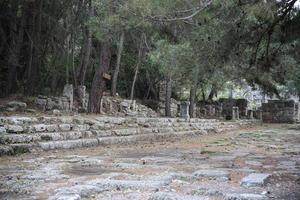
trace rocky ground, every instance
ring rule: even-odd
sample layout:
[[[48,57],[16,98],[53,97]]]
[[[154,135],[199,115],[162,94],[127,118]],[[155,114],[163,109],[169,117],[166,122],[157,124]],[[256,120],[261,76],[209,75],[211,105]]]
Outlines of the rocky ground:
[[[292,125],[265,125],[254,128],[235,131],[223,134],[216,134],[185,138],[179,141],[173,141],[152,143],[142,143],[135,145],[119,145],[78,149],[74,150],[63,150],[34,153],[11,157],[0,157],[0,199],[49,199],[53,200],[94,199],[138,199],[161,200],[185,199],[190,200],[206,199],[217,200],[223,199],[230,200],[247,200],[276,199],[293,200],[300,199],[300,131],[291,128]]]

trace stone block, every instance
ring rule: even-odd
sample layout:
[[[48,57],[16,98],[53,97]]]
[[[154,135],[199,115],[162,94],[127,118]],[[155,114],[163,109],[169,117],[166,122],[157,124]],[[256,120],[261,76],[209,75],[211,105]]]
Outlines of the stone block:
[[[0,130],[0,134],[5,134],[6,132],[6,131],[5,127],[2,127],[1,125]]]
[[[52,125],[46,125],[46,130],[49,132],[53,132],[58,131],[59,127],[58,129],[58,125],[54,124],[50,124]]]
[[[34,131],[38,132],[42,132],[46,131],[46,125],[44,124],[40,124],[36,125],[33,125]]]
[[[86,112],[88,108],[88,99],[89,95],[86,92],[86,86],[82,85],[84,86],[78,86],[78,91],[79,101],[81,105],[80,104],[80,109],[82,112]]]
[[[13,108],[17,111],[24,111],[26,109],[27,105],[26,103],[19,101],[11,101],[6,104],[9,108]]]
[[[134,128],[132,129],[121,129],[113,130],[112,133],[117,136],[123,136],[134,135],[138,133],[136,128],[135,130]]]
[[[56,116],[60,116],[61,114],[60,110],[56,109],[53,109],[51,112],[51,114]]]
[[[88,124],[78,125],[77,124],[73,126],[72,130],[79,131],[86,131],[90,129],[90,126]]]
[[[82,140],[82,146],[85,147],[89,147],[98,145],[98,139],[94,138],[95,139],[86,139]]]
[[[243,186],[253,187],[258,186],[263,186],[268,178],[272,175],[271,174],[257,173],[254,173],[250,174],[242,179],[241,184]]]
[[[71,125],[69,124],[60,124],[59,127],[61,131],[70,131],[71,129]]]
[[[181,102],[180,105],[180,117],[185,118],[183,119],[188,119],[190,118],[189,113],[189,108],[190,102]]]
[[[22,126],[16,125],[7,125],[6,127],[6,131],[9,133],[22,133],[24,130]]]
[[[73,100],[73,95],[74,91],[73,86],[72,84],[67,84],[64,86],[63,93],[64,98],[65,97],[72,98]]]
[[[217,170],[203,169],[204,170],[199,170],[193,173],[193,176],[198,177],[217,177],[215,178],[220,177],[228,177],[229,175],[230,174],[226,171],[221,170]]]
[[[45,108],[47,104],[47,99],[44,99],[38,98],[35,100],[35,104],[37,104],[40,108],[45,109]]]

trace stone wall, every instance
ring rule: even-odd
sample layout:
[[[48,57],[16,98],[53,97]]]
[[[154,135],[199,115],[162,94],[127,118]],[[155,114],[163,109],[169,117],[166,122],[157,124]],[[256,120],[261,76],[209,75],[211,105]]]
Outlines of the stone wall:
[[[248,103],[246,99],[235,99],[225,98],[221,98],[219,101],[219,103],[222,107],[222,116],[223,116],[227,119],[232,119],[233,115],[233,109],[234,107],[238,107],[239,113],[239,117],[244,118],[248,117],[247,116],[247,105]]]
[[[72,85],[66,84],[64,88],[62,96],[56,97],[51,97],[43,96],[39,95],[35,101],[35,103],[41,110],[46,111],[50,111],[55,109],[67,112],[78,112],[82,113],[87,112],[88,106],[89,95],[86,91],[86,86],[79,86],[77,91],[79,98],[74,101],[74,90]],[[134,100],[124,99],[117,97],[112,97],[105,93],[101,101],[101,113],[103,114],[119,116],[125,116],[148,117],[156,117],[159,115],[155,111],[148,107],[139,103]],[[176,106],[176,112],[177,110],[177,104]]]
[[[110,96],[103,96],[101,103],[101,113],[104,114],[116,116],[120,116],[145,117],[156,117],[159,115],[155,111],[150,108],[146,106],[141,104],[135,100],[125,99],[112,97]]]
[[[74,93],[73,86],[70,84],[68,84],[64,86],[64,87],[62,96],[56,97],[49,97],[40,95],[36,98],[35,103],[41,110],[46,111],[52,110],[55,109],[62,110],[68,112],[69,112],[73,111],[74,103]]]
[[[262,118],[263,122],[272,123],[293,123],[299,120],[299,104],[294,102],[293,100],[269,100],[268,103],[263,103],[261,108],[262,114]]]
[[[176,117],[179,116],[179,106],[180,102],[176,101],[175,99],[171,98],[171,115],[172,117]],[[161,101],[159,104],[159,113],[161,116],[165,116],[165,101]]]
[[[220,118],[222,115],[222,105],[218,104],[218,101],[217,103],[211,104],[200,103],[200,104],[201,105],[196,108],[197,110],[196,117],[203,118]]]

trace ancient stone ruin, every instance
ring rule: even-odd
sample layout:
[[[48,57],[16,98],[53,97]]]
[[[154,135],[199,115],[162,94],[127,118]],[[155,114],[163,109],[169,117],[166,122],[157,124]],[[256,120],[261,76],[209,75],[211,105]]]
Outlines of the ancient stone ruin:
[[[56,97],[49,97],[40,95],[36,98],[35,102],[38,107],[42,110],[44,111],[48,111],[56,109],[61,110],[66,112],[70,112],[73,111],[74,107],[74,90],[72,85],[70,84],[68,84],[64,87],[62,96]]]
[[[295,103],[295,101],[291,100],[270,100],[266,103],[263,103],[261,108],[262,112],[262,118],[263,122],[272,123],[293,123],[297,121],[299,121],[299,103]]]
[[[223,115],[225,119],[236,119],[240,118],[247,117],[247,115],[248,103],[246,99],[242,99],[222,98],[218,101],[220,105],[221,103],[222,109],[222,117]]]
[[[184,102],[181,102],[180,107],[180,117],[185,119],[188,120],[190,118],[189,111],[190,102],[186,101],[182,101]]]
[[[81,147],[86,147],[109,144],[122,143],[132,143],[138,141],[148,141],[159,140],[163,138],[172,138],[181,137],[185,135],[199,135],[237,129],[241,127],[252,125],[257,123],[257,121],[242,120],[235,122],[225,122],[215,119],[203,119],[165,118],[125,117],[111,117],[107,116],[99,117],[96,116],[92,118],[81,116],[57,117],[21,117],[13,116],[11,117],[0,117],[0,155],[11,154],[36,150],[67,149]]]

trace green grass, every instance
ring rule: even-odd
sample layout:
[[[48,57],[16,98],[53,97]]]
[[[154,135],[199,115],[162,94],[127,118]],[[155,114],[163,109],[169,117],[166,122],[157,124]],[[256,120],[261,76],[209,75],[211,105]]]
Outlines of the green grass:
[[[206,149],[201,149],[201,154],[207,154],[211,156],[214,155],[214,156],[218,155],[222,155],[222,152],[218,152]]]
[[[29,148],[25,146],[14,146],[13,149],[14,155],[16,155],[30,152]]]
[[[204,195],[206,193],[206,189],[202,188],[196,190],[194,190],[190,193],[193,195]]]

